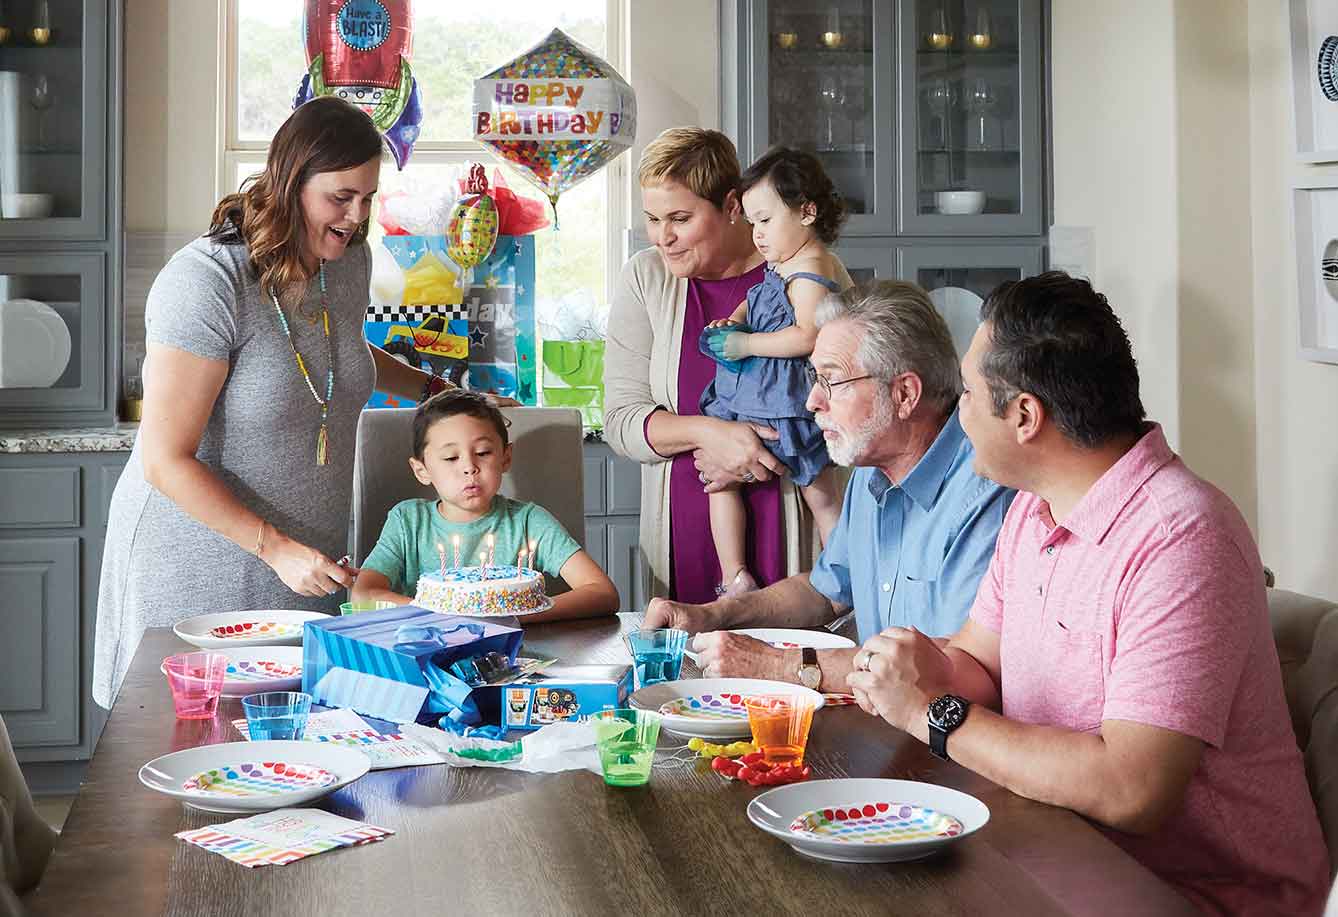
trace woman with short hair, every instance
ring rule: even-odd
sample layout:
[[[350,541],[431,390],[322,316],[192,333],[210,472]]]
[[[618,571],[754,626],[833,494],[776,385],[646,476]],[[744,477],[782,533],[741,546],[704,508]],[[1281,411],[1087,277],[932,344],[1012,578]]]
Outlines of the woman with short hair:
[[[722,577],[710,531],[707,491],[738,483],[760,482],[746,489],[749,526],[746,555],[749,569],[762,587],[810,568],[817,551],[814,525],[796,488],[780,474],[785,467],[761,441],[776,436],[770,428],[705,416],[698,411],[702,392],[714,377],[716,363],[699,351],[698,337],[709,322],[728,317],[764,275],[765,261],[753,244],[751,229],[743,214],[737,187],[741,173],[733,143],[719,131],[679,127],[664,132],[647,146],[638,165],[646,228],[654,248],[637,253],[624,265],[611,309],[605,359],[605,435],[614,451],[642,463],[640,541],[647,598],[660,596],[697,604],[713,600]]]

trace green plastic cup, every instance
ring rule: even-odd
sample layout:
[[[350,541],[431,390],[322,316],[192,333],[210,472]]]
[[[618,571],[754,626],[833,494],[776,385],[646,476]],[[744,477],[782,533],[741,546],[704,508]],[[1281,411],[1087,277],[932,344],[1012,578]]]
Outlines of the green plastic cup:
[[[594,715],[597,743],[605,783],[612,786],[627,787],[645,785],[649,780],[661,723],[661,716],[654,711],[621,708],[612,710],[606,710]]]
[[[340,605],[340,610],[342,615],[349,615],[364,612],[375,611],[395,607],[396,603],[384,600],[378,600],[374,601],[352,602],[345,602]]]

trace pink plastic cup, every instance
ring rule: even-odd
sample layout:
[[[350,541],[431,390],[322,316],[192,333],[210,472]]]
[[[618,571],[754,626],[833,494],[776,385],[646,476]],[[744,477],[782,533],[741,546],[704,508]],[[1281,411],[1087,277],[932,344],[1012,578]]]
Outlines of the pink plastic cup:
[[[225,654],[210,652],[193,652],[169,656],[162,663],[162,670],[166,676],[172,693],[176,716],[181,719],[212,719],[217,710],[229,659]]]

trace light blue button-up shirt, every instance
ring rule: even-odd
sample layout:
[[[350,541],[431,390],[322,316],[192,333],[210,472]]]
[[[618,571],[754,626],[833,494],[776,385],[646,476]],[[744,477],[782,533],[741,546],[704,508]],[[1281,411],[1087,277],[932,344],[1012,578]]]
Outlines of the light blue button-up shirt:
[[[913,626],[929,636],[946,637],[956,633],[966,619],[994,550],[996,538],[1015,492],[976,475],[972,469],[974,450],[954,411],[929,449],[900,484],[893,484],[879,468],[857,468],[848,484],[839,521],[809,578],[813,588],[835,603],[854,607],[861,642],[890,626]]]

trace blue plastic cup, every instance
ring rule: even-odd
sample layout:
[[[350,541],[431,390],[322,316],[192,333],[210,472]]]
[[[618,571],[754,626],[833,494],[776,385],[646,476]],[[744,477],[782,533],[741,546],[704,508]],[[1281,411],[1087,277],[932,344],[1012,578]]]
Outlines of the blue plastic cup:
[[[673,681],[679,678],[688,635],[685,631],[676,629],[643,629],[624,634],[624,640],[634,663],[634,680],[636,689],[666,681]]]
[[[299,740],[303,737],[312,701],[311,695],[299,692],[265,692],[246,696],[242,700],[248,727],[249,738],[254,741],[271,740]]]

